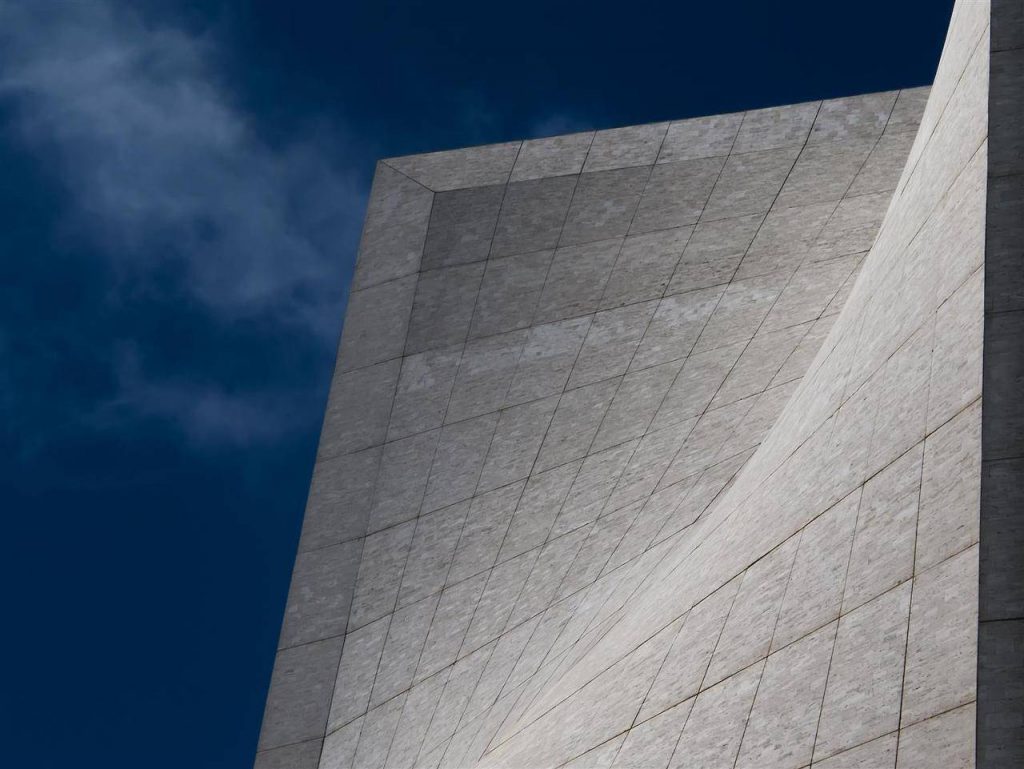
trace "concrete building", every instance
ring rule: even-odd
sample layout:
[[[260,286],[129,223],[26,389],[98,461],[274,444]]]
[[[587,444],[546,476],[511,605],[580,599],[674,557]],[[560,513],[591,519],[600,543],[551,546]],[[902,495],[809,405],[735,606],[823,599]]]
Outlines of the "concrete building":
[[[1022,226],[1024,14],[1020,0],[959,0],[932,87],[384,160],[377,167],[255,765],[260,769],[494,767],[820,769],[1024,766],[1024,535],[1019,498],[1024,467]]]

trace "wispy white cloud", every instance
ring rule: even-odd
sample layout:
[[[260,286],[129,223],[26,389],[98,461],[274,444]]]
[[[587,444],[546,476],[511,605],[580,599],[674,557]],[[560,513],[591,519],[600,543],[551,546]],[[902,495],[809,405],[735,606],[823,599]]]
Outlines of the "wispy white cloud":
[[[71,195],[71,232],[94,239],[123,269],[141,274],[168,260],[187,270],[196,298],[227,316],[274,312],[281,320],[306,322],[321,332],[333,333],[336,322],[320,314],[340,296],[341,248],[352,241],[360,220],[364,191],[354,175],[331,166],[340,137],[307,137],[278,148],[263,142],[217,78],[211,40],[173,27],[149,25],[129,10],[101,0],[86,3],[38,0],[31,3],[0,2],[0,95],[14,107],[14,129],[25,147],[47,156]]]
[[[119,279],[111,291],[160,296],[168,275],[176,276],[174,290],[224,324],[254,319],[315,340],[326,350],[337,331],[346,262],[357,239],[366,195],[360,175],[338,164],[345,138],[341,132],[321,127],[280,147],[263,140],[218,75],[214,39],[167,23],[156,24],[112,0],[0,2],[0,101],[10,116],[7,139],[36,157],[64,189],[68,203],[61,237],[90,245]],[[119,374],[123,389],[114,403],[182,422],[188,434],[239,436],[240,425],[260,424],[260,412],[272,407],[273,392],[233,395],[215,384],[147,379],[145,366],[136,366],[129,375]],[[286,429],[286,424],[264,419],[267,429]]]
[[[100,429],[127,419],[144,418],[172,422],[190,442],[198,446],[239,446],[271,442],[305,424],[301,410],[302,399],[274,389],[231,391],[214,383],[190,378],[187,374],[156,378],[144,372],[137,349],[127,344],[119,351],[116,364],[117,395],[101,404],[85,418]]]

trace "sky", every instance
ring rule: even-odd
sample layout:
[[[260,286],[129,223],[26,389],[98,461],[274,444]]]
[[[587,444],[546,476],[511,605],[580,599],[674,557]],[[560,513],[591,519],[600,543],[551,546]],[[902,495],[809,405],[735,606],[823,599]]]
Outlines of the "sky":
[[[377,157],[715,113],[927,84],[933,79],[951,9],[951,0],[661,2],[458,1],[98,0],[0,0],[0,458],[0,503],[4,524],[0,577],[7,621],[0,642],[6,661],[0,698],[5,767],[235,768],[251,767],[369,185]]]

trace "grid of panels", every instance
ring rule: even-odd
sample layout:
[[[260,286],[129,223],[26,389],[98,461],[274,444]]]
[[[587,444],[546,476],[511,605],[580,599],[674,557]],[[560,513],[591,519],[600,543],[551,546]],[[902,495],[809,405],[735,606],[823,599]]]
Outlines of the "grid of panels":
[[[806,767],[973,766],[976,686],[980,403],[987,122],[988,15],[981,4],[960,4],[954,17],[943,63],[892,204],[861,276],[828,338],[768,436],[729,489],[665,555],[618,609],[619,614],[591,643],[550,667],[546,681],[514,702],[471,763],[487,766],[569,765],[596,766]]]
[[[977,103],[987,14],[958,7],[932,99],[921,89],[397,159],[378,168],[311,492],[257,763],[260,767],[560,766],[847,766],[893,766],[897,751],[925,751],[965,726],[973,701],[974,646],[963,633],[977,618],[976,600],[949,600],[976,591],[981,268],[978,228],[983,221],[984,119]],[[884,219],[869,275],[854,281]]]

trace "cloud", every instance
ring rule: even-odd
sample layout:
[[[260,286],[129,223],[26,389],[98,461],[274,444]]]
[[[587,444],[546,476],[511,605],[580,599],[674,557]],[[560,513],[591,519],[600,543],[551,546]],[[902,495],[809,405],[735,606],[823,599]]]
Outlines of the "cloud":
[[[325,307],[337,306],[342,247],[355,239],[365,192],[356,175],[331,166],[338,148],[314,136],[277,148],[264,143],[217,79],[211,40],[173,27],[148,25],[140,16],[101,0],[86,3],[38,1],[0,4],[0,97],[14,105],[16,133],[25,146],[51,159],[72,200],[70,231],[91,238],[126,271],[141,274],[170,266],[184,270],[196,299],[228,317],[273,313],[280,321],[310,323],[318,332],[333,334],[337,323],[324,318]]]
[[[154,378],[144,372],[138,350],[127,344],[117,354],[116,373],[119,391],[115,397],[104,402],[88,416],[88,421],[101,429],[140,417],[171,421],[192,444],[201,446],[222,445],[237,446],[272,442],[303,423],[303,415],[299,413],[302,399],[274,389],[231,392],[216,383],[182,376]]]
[[[300,335],[329,355],[340,319],[338,310],[363,214],[366,179],[341,159],[349,137],[323,125],[281,146],[267,142],[218,76],[216,43],[209,35],[147,18],[111,0],[0,2],[0,104],[8,115],[6,138],[33,155],[63,190],[68,208],[62,213],[61,236],[66,242],[89,245],[114,277],[111,294],[129,294],[155,302],[183,301],[224,326],[252,323],[275,327],[275,336]],[[238,429],[272,407],[275,394],[268,390],[235,395],[226,386],[152,374],[143,353],[128,373],[114,372],[122,388],[107,404],[185,423],[187,433],[239,438]],[[275,421],[264,432],[244,438],[270,438]]]

